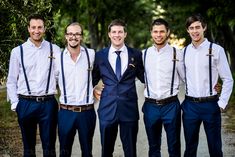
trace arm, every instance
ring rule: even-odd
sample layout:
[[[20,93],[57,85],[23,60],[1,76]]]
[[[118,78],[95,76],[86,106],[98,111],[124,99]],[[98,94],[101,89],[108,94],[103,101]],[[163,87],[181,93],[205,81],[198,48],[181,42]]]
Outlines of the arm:
[[[219,52],[218,63],[217,67],[219,75],[223,83],[222,86],[221,94],[219,98],[218,104],[223,110],[227,106],[230,96],[232,92],[233,86],[233,80],[229,65],[223,48],[220,48]]]
[[[13,49],[11,53],[10,61],[9,65],[9,69],[7,81],[7,93],[11,103],[11,110],[15,111],[17,105],[19,100],[18,101],[17,90],[17,84],[19,73],[19,60],[17,58],[17,53],[16,49]]]
[[[99,67],[98,62],[98,57],[96,52],[95,57],[95,59],[92,72],[92,82],[94,88],[98,83],[101,78]]]
[[[144,77],[144,69],[142,57],[142,53],[140,51],[136,51],[138,52],[137,55],[137,62],[138,60],[137,65],[137,77],[143,84],[145,82]]]

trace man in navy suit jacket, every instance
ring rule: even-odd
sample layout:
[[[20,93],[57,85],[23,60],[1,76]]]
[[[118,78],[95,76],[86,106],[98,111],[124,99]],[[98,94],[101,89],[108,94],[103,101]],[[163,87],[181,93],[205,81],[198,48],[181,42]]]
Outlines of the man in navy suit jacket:
[[[96,53],[95,57],[95,61],[93,71],[93,84],[95,87],[101,78],[104,85],[100,100],[98,111],[99,120],[100,124],[101,142],[102,146],[102,157],[112,157],[113,152],[118,130],[118,125],[120,130],[120,136],[122,143],[124,151],[125,157],[136,157],[136,146],[138,127],[139,113],[138,108],[136,88],[135,82],[136,76],[142,82],[144,82],[144,70],[141,56],[141,52],[129,47],[124,44],[124,41],[127,35],[126,28],[126,24],[122,20],[116,19],[111,22],[108,28],[108,35],[111,41],[111,45]]]

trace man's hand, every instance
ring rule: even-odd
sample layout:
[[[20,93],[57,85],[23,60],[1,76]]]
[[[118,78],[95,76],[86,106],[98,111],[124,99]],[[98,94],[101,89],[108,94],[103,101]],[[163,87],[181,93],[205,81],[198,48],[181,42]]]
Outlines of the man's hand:
[[[104,87],[104,85],[96,85],[94,88],[93,93],[94,97],[98,100],[100,100],[100,97],[102,93],[102,91]]]
[[[218,95],[220,94],[222,89],[222,85],[219,83],[217,83],[214,87],[214,88]]]

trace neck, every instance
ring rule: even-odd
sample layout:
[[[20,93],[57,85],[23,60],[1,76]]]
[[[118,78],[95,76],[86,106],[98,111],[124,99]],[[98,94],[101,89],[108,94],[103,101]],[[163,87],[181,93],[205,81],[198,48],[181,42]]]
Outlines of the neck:
[[[158,44],[155,43],[154,45],[157,49],[157,51],[158,51],[166,45],[168,43]]]
[[[37,47],[41,47],[40,46],[42,42],[42,40],[34,40],[31,38],[28,39]]]
[[[117,50],[118,50],[122,48],[124,44],[120,45],[112,45],[112,47],[113,47]]]
[[[78,56],[80,53],[80,46],[76,47],[77,48],[72,48],[68,46],[67,48],[70,54],[73,61],[76,61]]]
[[[192,41],[192,44],[195,45],[193,46],[197,48],[201,43],[205,41],[205,38],[201,38],[200,40],[196,41]]]

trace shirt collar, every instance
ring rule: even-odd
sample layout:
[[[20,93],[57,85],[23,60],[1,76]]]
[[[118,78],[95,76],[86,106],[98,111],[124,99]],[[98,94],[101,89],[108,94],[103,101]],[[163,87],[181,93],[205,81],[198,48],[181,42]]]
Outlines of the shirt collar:
[[[31,38],[28,38],[27,41],[28,45],[34,47],[36,47],[34,43],[29,39]],[[37,48],[40,48],[44,46],[46,42],[45,41],[44,39],[43,39],[40,46]]]
[[[197,48],[205,47],[208,43],[209,42],[207,38],[204,38],[204,40]],[[196,48],[193,44],[192,42],[191,44],[190,44],[192,48],[196,49]]]
[[[166,44],[166,45],[160,49],[159,48],[159,52],[163,52],[168,49],[170,45],[167,43]],[[158,52],[158,51],[157,47],[153,44],[153,46],[154,50]]]
[[[118,50],[111,45],[110,48],[110,52],[115,53],[115,51],[116,51],[127,52],[125,51],[126,47],[124,44],[119,50],[118,48]]]
[[[68,51],[67,46],[64,50],[64,52],[65,54],[70,56],[69,49]],[[79,55],[84,52],[85,52],[85,48],[81,46],[80,47],[80,54]]]

